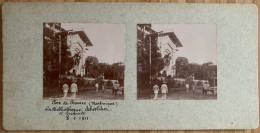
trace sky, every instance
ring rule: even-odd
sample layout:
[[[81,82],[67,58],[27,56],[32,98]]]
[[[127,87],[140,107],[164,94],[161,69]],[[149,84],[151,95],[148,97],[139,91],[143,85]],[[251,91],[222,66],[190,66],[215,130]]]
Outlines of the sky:
[[[94,56],[98,58],[99,62],[111,64],[115,63],[120,62],[124,63],[125,49],[125,26],[122,24],[93,24],[87,23],[89,24],[81,23],[62,23],[61,26],[66,30],[81,31],[83,30],[94,46],[86,47],[89,49],[86,53],[87,56]]]
[[[176,56],[179,57],[187,57],[190,63],[196,63],[200,64],[205,63],[210,61],[214,63],[216,66],[217,62],[217,38],[216,34],[217,34],[216,28],[216,24],[153,24],[151,28],[158,32],[160,31],[167,32],[174,32],[177,37],[182,44],[184,46],[177,49],[180,50],[176,52]]]

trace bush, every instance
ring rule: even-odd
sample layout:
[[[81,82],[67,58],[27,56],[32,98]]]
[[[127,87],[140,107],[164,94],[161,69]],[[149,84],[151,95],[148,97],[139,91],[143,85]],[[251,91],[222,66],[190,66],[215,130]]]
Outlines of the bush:
[[[167,84],[168,88],[174,88],[175,86],[175,82],[173,78],[169,77],[167,77]]]
[[[83,86],[84,84],[84,79],[82,78],[77,78],[77,85],[79,86]]]
[[[196,84],[197,87],[203,87],[203,82],[202,81],[198,81]]]
[[[68,78],[67,83],[69,86],[73,83],[72,80],[73,79],[69,79]]]
[[[106,84],[106,86],[111,86],[109,87],[113,86],[113,82],[110,80],[108,80]]]
[[[175,88],[179,88],[180,87],[180,83],[176,81],[173,82],[175,82],[174,87]]]
[[[95,79],[95,83],[96,83],[100,84],[103,80],[103,78],[102,77],[98,77]]]
[[[88,81],[87,80],[86,87],[90,87],[91,85],[92,84]]]
[[[156,83],[158,85],[159,84],[159,80],[156,78],[155,77],[152,81],[152,85],[153,87]]]
[[[94,85],[93,86],[93,81],[88,81],[88,87],[93,87]]]
[[[66,83],[67,85],[67,81],[66,77],[62,78],[60,80],[61,85],[62,85]]]
[[[185,79],[185,84],[190,84],[188,85],[192,84],[193,80],[192,76],[190,76]]]

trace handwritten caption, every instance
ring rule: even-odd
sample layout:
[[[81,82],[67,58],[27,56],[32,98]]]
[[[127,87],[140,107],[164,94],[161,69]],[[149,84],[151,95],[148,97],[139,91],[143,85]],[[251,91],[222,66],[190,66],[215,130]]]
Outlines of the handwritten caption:
[[[90,120],[90,118],[91,117],[87,116],[88,112],[104,112],[111,111],[112,109],[112,107],[117,107],[119,103],[115,102],[101,102],[103,101],[95,102],[76,101],[72,100],[68,101],[64,101],[52,100],[51,105],[46,107],[45,110],[45,111],[52,112],[56,112],[61,116],[65,116],[65,119],[68,120]]]

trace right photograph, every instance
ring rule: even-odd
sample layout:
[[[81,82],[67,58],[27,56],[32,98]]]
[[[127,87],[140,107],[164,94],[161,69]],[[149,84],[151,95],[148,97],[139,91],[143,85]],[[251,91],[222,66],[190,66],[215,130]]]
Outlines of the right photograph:
[[[140,100],[217,100],[217,24],[137,24],[137,99]]]

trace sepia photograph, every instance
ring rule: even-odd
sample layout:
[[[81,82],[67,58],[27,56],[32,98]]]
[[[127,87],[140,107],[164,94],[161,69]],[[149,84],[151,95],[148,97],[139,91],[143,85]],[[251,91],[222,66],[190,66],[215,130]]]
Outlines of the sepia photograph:
[[[94,100],[97,99],[103,100],[110,99],[124,99],[124,72],[125,64],[124,66],[125,48],[125,28],[123,24],[109,24],[75,23],[43,23],[43,94],[43,98],[48,100],[59,99],[77,100],[84,99]]]
[[[216,24],[137,24],[137,99],[140,100],[181,100],[217,100],[217,33]]]

